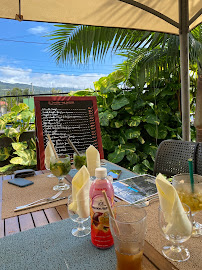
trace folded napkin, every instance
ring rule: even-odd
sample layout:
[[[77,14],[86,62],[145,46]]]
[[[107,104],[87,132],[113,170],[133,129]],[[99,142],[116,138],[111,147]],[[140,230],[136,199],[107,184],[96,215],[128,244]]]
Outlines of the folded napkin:
[[[162,174],[158,174],[156,178],[156,184],[159,196],[159,199],[161,208],[164,212],[165,216],[165,220],[168,224],[166,228],[165,229],[165,233],[170,234],[177,235],[175,234],[182,235],[187,235],[191,234],[192,230],[192,225],[190,221],[187,216],[187,215],[184,214],[184,209],[177,193],[177,192],[173,186],[166,180]]]
[[[100,167],[100,155],[98,150],[92,145],[91,145],[87,148],[86,152],[87,166],[87,167],[90,174],[90,176],[95,176],[95,169]]]
[[[73,202],[68,206],[69,208],[69,210],[76,212],[79,216],[81,218],[86,218],[90,215],[89,200],[90,179],[90,176],[88,171],[85,165],[81,167],[81,168],[76,174],[73,178],[72,183],[72,198]]]
[[[53,156],[55,156],[54,152],[51,146],[50,142],[49,140],[45,149],[45,165],[46,169],[48,169],[49,171],[50,167],[50,158]]]

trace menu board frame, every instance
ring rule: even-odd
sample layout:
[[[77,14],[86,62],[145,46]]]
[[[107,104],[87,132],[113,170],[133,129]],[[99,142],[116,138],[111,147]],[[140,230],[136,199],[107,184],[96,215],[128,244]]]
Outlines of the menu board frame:
[[[45,157],[44,134],[43,129],[42,113],[41,113],[43,106],[42,102],[48,102],[48,103],[50,110],[52,106],[60,108],[60,106],[66,106],[65,110],[68,110],[68,106],[70,103],[72,107],[75,104],[82,104],[79,102],[84,102],[85,104],[88,100],[92,102],[92,107],[93,107],[90,113],[94,120],[93,123],[93,127],[91,122],[90,124],[89,122],[90,127],[95,130],[92,132],[96,132],[97,140],[98,150],[100,154],[100,158],[103,159],[104,157],[103,149],[102,144],[101,132],[100,128],[98,112],[97,103],[96,97],[94,96],[87,97],[87,96],[82,97],[68,96],[45,96],[43,97],[34,97],[35,111],[36,134],[37,140],[37,169],[40,170],[44,170],[45,168],[44,162],[45,158]],[[52,138],[53,134],[49,134],[52,140]],[[67,132],[67,136],[69,135]]]

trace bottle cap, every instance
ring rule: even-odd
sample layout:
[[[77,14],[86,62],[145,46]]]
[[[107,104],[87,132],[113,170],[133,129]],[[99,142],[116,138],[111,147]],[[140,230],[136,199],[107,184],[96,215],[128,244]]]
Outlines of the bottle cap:
[[[98,178],[105,178],[107,175],[107,169],[102,167],[98,168],[96,168],[95,171],[95,176]]]

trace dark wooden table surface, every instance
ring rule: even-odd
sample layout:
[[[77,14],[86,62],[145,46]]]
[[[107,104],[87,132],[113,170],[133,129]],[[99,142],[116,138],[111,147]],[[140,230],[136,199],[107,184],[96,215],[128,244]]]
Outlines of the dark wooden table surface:
[[[0,238],[10,235],[31,229],[33,228],[42,226],[68,218],[67,205],[62,205],[56,207],[38,211],[18,216],[5,219],[4,220],[0,219]],[[151,245],[146,241],[145,242],[144,254],[143,261],[143,270],[152,270],[156,269],[163,270],[173,270],[178,269],[174,265],[165,258]],[[2,181],[10,179],[14,177],[11,175],[6,176],[0,176],[0,211],[2,206]],[[45,171],[37,171],[36,174],[41,174],[45,173]],[[71,184],[71,177],[68,175],[67,179]],[[115,201],[119,201],[116,198]]]

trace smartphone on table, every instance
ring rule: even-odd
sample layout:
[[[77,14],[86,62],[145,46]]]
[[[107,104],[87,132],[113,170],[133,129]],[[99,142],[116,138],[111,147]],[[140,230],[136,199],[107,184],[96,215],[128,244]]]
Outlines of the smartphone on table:
[[[108,174],[109,177],[110,175],[113,179],[114,180],[118,180],[118,179],[120,176],[122,171],[120,170],[110,170]]]

